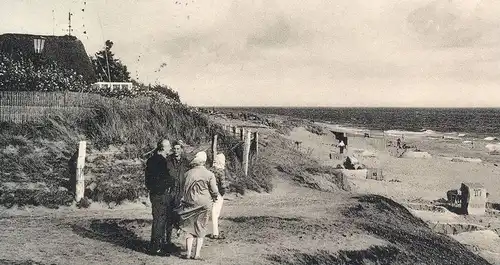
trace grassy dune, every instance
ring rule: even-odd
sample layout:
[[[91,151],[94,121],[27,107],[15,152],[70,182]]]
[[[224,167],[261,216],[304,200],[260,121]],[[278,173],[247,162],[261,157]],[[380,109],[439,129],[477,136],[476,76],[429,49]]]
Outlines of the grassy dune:
[[[191,146],[196,146],[208,142],[211,134],[220,129],[208,122],[206,118],[183,105],[156,102],[148,109],[135,108],[134,106],[119,104],[103,99],[94,103],[91,110],[77,114],[60,111],[35,123],[24,124],[2,123],[0,127],[0,181],[0,203],[9,206],[16,204],[42,205],[52,207],[71,204],[71,158],[75,154],[78,140],[85,140],[89,141],[87,152],[106,150],[111,146],[125,147],[120,157],[110,158],[126,162],[127,159],[145,161],[144,154],[153,149],[158,139],[181,139]],[[131,167],[116,166],[107,168],[101,174],[102,179],[92,179],[85,184],[89,185],[95,183],[91,188],[101,190],[100,194],[91,193],[92,199],[104,199],[118,203],[125,199],[133,200],[145,194],[143,184],[143,163],[139,163]],[[235,174],[234,181],[241,191],[247,188],[244,181],[238,181],[238,176],[242,175],[234,165],[232,169]],[[221,137],[221,146],[229,146],[234,140],[229,137]],[[234,160],[237,152],[222,149],[230,159]],[[87,174],[97,162],[88,160],[86,170]],[[250,188],[257,189],[259,184],[251,184]],[[123,185],[113,185],[120,182]]]
[[[207,117],[184,105],[174,103],[154,102],[148,109],[138,106],[121,104],[117,100],[111,101],[104,98],[93,103],[89,111],[79,113],[59,111],[47,118],[28,124],[3,123],[0,127],[0,159],[1,163],[0,180],[0,203],[9,207],[13,205],[41,205],[54,208],[72,203],[72,176],[74,176],[74,157],[79,140],[88,140],[86,170],[86,196],[93,201],[99,201],[118,204],[125,200],[133,201],[148,194],[143,184],[144,167],[146,158],[144,154],[153,149],[160,138],[181,139],[191,146],[208,146],[214,132],[219,135],[218,151],[226,154],[231,175],[231,190],[242,194],[248,189],[260,192],[269,192],[273,190],[272,177],[278,174],[284,174],[310,187],[325,190],[325,186],[317,182],[326,181],[334,186],[341,186],[341,176],[328,169],[320,169],[318,164],[293,149],[293,143],[274,134],[261,142],[261,154],[258,158],[251,155],[250,162],[249,177],[244,176],[241,164],[243,148],[239,140],[230,135],[216,124],[209,122]],[[115,153],[110,155],[98,155],[111,151]]]

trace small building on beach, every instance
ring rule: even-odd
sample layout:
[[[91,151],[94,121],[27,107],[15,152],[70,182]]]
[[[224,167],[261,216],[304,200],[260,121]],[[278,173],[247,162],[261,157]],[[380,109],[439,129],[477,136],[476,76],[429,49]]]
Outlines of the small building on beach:
[[[462,210],[466,213],[473,215],[482,215],[486,213],[487,193],[485,187],[479,183],[462,183],[460,190],[461,192],[461,202]]]

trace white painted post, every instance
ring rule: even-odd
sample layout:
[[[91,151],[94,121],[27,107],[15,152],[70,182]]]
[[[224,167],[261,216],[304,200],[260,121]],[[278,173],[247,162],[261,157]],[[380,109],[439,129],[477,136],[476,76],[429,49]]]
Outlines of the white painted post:
[[[255,157],[257,157],[259,152],[259,147],[258,132],[254,132],[254,136],[255,152]]]
[[[77,163],[76,167],[75,198],[76,202],[79,202],[84,196],[85,187],[84,180],[84,170],[86,151],[86,141],[80,141],[79,144]]]
[[[386,150],[387,152],[387,143],[385,135],[385,132],[383,132],[383,142],[384,148],[383,146],[385,152]]]
[[[248,176],[249,158],[250,149],[251,143],[251,132],[252,131],[248,130],[245,139],[244,147],[243,160],[244,172],[245,176]]]
[[[217,154],[217,142],[218,136],[219,135],[215,134],[212,139],[212,166],[213,166],[215,162],[215,158]]]

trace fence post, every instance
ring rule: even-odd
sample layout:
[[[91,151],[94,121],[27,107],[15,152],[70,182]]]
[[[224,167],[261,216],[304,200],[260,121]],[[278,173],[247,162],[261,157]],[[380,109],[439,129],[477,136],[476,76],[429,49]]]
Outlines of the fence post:
[[[242,126],[240,129],[240,140],[243,141],[244,139],[244,135],[245,137],[244,133],[244,129]]]
[[[236,126],[232,126],[232,130],[233,136],[236,136],[237,132],[237,127]]]
[[[77,160],[76,171],[75,194],[75,198],[76,202],[79,202],[84,196],[85,187],[84,180],[84,170],[86,151],[86,141],[80,141],[79,144],[78,155]]]
[[[248,130],[245,139],[244,147],[243,160],[244,172],[245,176],[248,176],[249,158],[250,149],[251,141],[251,132],[252,131]]]
[[[257,157],[259,152],[259,143],[258,132],[256,132],[258,131],[254,132],[254,137],[255,153],[255,157]]]
[[[217,154],[217,143],[218,135],[216,134],[214,134],[212,140],[212,166],[214,165],[216,156]]]

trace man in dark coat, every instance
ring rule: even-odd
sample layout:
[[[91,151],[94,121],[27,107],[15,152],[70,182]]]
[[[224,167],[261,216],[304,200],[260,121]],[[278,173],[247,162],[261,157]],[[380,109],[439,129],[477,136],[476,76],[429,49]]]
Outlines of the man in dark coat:
[[[183,151],[183,145],[181,141],[175,141],[172,145],[172,154],[168,156],[166,160],[167,168],[168,180],[167,184],[169,192],[167,195],[167,211],[166,234],[166,242],[168,251],[173,251],[177,248],[171,243],[171,236],[175,221],[174,209],[180,205],[180,201],[182,196],[182,192],[184,187],[184,177],[185,173],[189,170],[189,163],[188,159],[184,156]]]
[[[162,254],[162,249],[165,243],[165,236],[167,216],[167,203],[168,185],[168,181],[167,158],[171,148],[170,142],[167,140],[163,140],[158,143],[155,153],[147,161],[145,176],[145,184],[147,189],[149,190],[152,210],[153,220],[151,234],[151,240],[150,253],[153,255],[158,255]]]

